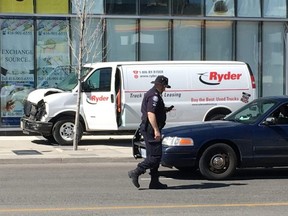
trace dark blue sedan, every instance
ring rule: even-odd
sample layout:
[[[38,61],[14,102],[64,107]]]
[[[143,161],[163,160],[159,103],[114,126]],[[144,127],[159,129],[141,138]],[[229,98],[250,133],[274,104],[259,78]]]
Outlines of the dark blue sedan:
[[[188,125],[168,128],[163,130],[163,139],[162,144],[163,148],[162,165],[168,167],[174,167],[180,170],[194,170],[199,169],[204,178],[218,180],[227,178],[233,174],[236,168],[253,167],[263,167],[288,166],[288,96],[273,96],[260,98],[253,101],[226,117],[222,120],[206,122],[199,122]],[[133,153],[135,158],[145,157],[145,144],[141,138],[141,134],[136,133],[133,142]]]

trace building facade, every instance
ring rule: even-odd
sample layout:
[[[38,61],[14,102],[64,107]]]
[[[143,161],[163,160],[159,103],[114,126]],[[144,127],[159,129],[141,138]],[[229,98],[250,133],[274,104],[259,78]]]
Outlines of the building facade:
[[[287,66],[286,62],[287,38],[287,0],[87,0],[87,4],[92,5],[89,9],[89,18],[92,22],[89,26],[89,31],[93,32],[98,31],[98,37],[91,40],[92,53],[83,61],[134,61],[157,60],[237,60],[247,62],[250,66],[255,77],[258,96],[279,95],[287,94]],[[0,130],[6,130],[19,128],[19,120],[23,113],[23,96],[33,89],[57,84],[70,70],[69,66],[75,64],[76,58],[73,54],[73,44],[78,44],[77,32],[79,21],[78,16],[85,0],[0,0],[0,28],[1,74],[0,81],[1,93]]]

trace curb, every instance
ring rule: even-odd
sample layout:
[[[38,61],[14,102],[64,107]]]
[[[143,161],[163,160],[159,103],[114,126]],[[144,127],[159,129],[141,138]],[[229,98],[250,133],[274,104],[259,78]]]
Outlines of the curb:
[[[132,135],[113,136],[111,135],[107,136],[103,135],[91,136],[87,136],[83,137],[83,145],[79,145],[78,151],[74,151],[71,146],[63,146],[47,144],[48,143],[37,136],[19,136],[0,136],[0,164],[44,164],[83,163],[108,163],[131,162],[136,161],[132,154],[130,140]]]
[[[78,163],[117,163],[121,162],[122,163],[128,163],[137,161],[133,158],[128,157],[118,158],[101,157],[97,158],[93,157],[83,157],[79,158],[14,158],[0,159],[0,166],[2,165],[15,164],[59,164]]]

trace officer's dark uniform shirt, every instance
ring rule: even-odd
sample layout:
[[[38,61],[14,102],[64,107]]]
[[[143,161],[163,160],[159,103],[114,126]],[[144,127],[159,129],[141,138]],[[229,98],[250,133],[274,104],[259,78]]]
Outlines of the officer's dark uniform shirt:
[[[150,90],[146,92],[143,99],[141,109],[142,115],[141,119],[143,123],[144,122],[148,121],[148,118],[147,113],[150,112],[155,113],[156,117],[157,124],[160,130],[161,129],[164,127],[166,120],[166,114],[165,105],[161,95],[154,85]]]

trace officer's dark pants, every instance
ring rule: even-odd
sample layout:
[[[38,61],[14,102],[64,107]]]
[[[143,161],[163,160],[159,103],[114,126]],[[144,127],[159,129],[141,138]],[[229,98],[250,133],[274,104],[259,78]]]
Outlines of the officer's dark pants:
[[[145,125],[140,125],[140,130],[143,136],[146,146],[146,157],[143,162],[138,163],[138,167],[143,173],[148,169],[150,169],[150,175],[153,176],[158,176],[158,169],[161,161],[162,151],[162,146],[161,141],[157,143],[154,139],[154,132],[153,128],[149,125],[148,125],[146,130]]]

